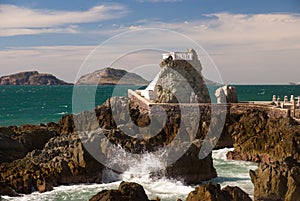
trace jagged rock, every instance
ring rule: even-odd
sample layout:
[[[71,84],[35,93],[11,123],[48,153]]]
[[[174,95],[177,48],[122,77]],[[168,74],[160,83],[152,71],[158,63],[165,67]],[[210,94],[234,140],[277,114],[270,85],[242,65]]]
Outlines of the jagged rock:
[[[209,183],[198,187],[196,187],[194,191],[190,192],[186,200],[187,201],[251,201],[250,197],[243,191],[240,188],[236,187],[231,187],[227,186],[221,190],[221,188],[219,184],[215,184]]]
[[[0,132],[4,133],[0,135],[0,144],[3,146],[0,146],[0,163],[5,162],[9,162],[23,157],[29,152],[36,149],[42,149],[49,139],[53,137],[58,135],[58,134],[55,128],[44,126],[27,125],[23,125],[19,127],[0,127]],[[4,154],[8,152],[10,154]]]
[[[251,170],[250,173],[251,180],[254,185],[254,196],[255,200],[282,201],[298,201],[300,197],[300,164],[294,160],[290,157],[281,162],[275,162],[268,164],[260,163],[258,169],[254,171]]]
[[[67,135],[75,132],[75,127],[74,122],[73,115],[66,115],[64,116],[59,120],[58,124],[59,132],[60,134],[64,134]]]
[[[187,183],[198,183],[205,180],[208,180],[217,176],[216,171],[213,166],[211,154],[200,160],[198,155],[201,148],[193,145],[186,148],[186,152],[181,153],[182,144],[190,142],[191,138],[196,138],[196,133],[199,133],[198,139],[204,139],[206,133],[202,133],[194,123],[200,123],[190,121],[185,125],[185,131],[180,131],[184,133],[179,134],[180,124],[182,116],[176,108],[173,110],[167,110],[167,116],[165,125],[163,125],[159,115],[150,116],[148,111],[138,107],[135,102],[131,102],[129,98],[121,97],[113,97],[103,105],[97,108],[96,112],[98,116],[99,124],[104,128],[111,128],[105,134],[107,139],[114,144],[120,146],[128,152],[138,154],[148,152],[153,152],[158,150],[165,146],[172,144],[174,157],[178,154],[180,156],[173,162],[175,162],[166,169],[165,173],[167,177],[176,178],[180,179]],[[150,123],[154,126],[147,129],[142,128]],[[113,115],[113,110],[118,111],[117,115]],[[172,140],[177,136],[176,143]],[[106,147],[106,142],[104,142],[103,147]],[[105,148],[101,153],[106,153]],[[113,108],[109,112],[107,108]],[[189,112],[188,117],[193,116]],[[134,137],[139,134],[140,138]]]
[[[232,187],[230,186],[226,186],[226,187],[222,189],[222,191],[224,194],[227,201],[251,201],[251,199],[247,193],[246,193],[238,187],[236,186]]]
[[[68,83],[58,79],[54,76],[50,74],[40,74],[39,72],[35,71],[29,71],[27,72],[23,72],[15,74],[4,76],[0,77],[0,85],[71,85],[71,83]]]
[[[27,154],[24,158],[5,164],[0,164],[0,181],[14,189],[18,193],[30,193],[37,190],[41,192],[52,190],[53,186],[61,185],[65,185],[73,183],[101,183],[102,179],[102,170],[104,167],[91,156],[84,148],[77,135],[62,135],[60,136],[55,136],[48,141],[42,150],[35,150]]]
[[[300,159],[299,155],[300,151],[300,127],[296,121],[289,117],[276,117],[271,115],[263,108],[258,108],[236,107],[234,106],[230,108],[230,116],[235,116],[231,124],[233,128],[231,132],[235,150],[227,155],[229,159],[246,160],[256,162],[261,162],[268,163],[286,158],[291,156],[296,159]]]
[[[136,183],[130,182],[121,182],[121,184],[119,186],[118,190],[105,190],[100,192],[91,198],[90,201],[108,201],[106,200],[115,201],[149,201],[149,200],[142,186]]]
[[[198,152],[199,154],[200,149],[193,145],[192,145],[188,151],[174,163],[166,168],[166,173],[165,173],[167,177],[173,178],[181,180],[183,179],[184,182],[188,184],[199,184],[199,182],[209,180],[213,178],[217,177],[217,173],[213,165],[213,161],[210,153],[206,158],[202,159],[199,159]]]
[[[162,68],[159,74],[159,77],[155,87],[156,92],[158,97],[156,102],[163,103],[178,103],[176,102],[185,103],[206,103],[211,102],[209,95],[208,90],[201,72],[202,69],[200,61],[198,60],[196,52],[193,49],[188,51],[193,53],[193,60],[189,61],[185,60],[174,60],[171,56],[163,60],[160,64]]]
[[[16,191],[14,189],[4,183],[0,182],[0,201],[1,199],[1,195],[5,195],[15,197],[15,196],[19,196],[18,192],[17,194]]]
[[[76,83],[76,84],[81,85],[114,85],[118,84],[118,85],[122,84],[129,85],[127,84],[142,85],[147,85],[148,81],[144,79],[140,76],[134,73],[131,73],[124,70],[111,68],[112,67],[108,67],[103,69],[102,69],[89,74],[84,75],[80,77],[80,78]]]
[[[26,148],[20,143],[17,141],[1,133],[0,134],[0,163],[9,162],[10,162],[19,158],[21,158],[25,156],[27,152]]]

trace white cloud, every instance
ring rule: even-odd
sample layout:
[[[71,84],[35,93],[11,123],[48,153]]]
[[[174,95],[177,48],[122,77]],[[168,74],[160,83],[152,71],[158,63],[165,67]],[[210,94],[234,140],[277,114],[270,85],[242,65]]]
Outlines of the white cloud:
[[[278,46],[280,42],[282,49],[283,47],[290,48],[298,48],[300,44],[300,21],[300,15],[294,14],[295,15],[285,14],[265,14],[249,15],[221,13],[206,15],[210,19],[200,20],[196,20],[187,22],[169,23],[159,21],[142,23],[128,28],[129,29],[135,28],[135,29],[152,27],[156,27],[173,30],[180,32],[202,44],[216,45],[220,46],[225,45],[235,46],[237,47],[243,45],[250,46],[255,45],[255,46],[265,50],[269,47],[273,50],[273,45]]]
[[[209,14],[206,19],[185,22],[169,23],[157,21],[142,20],[132,26],[118,26],[103,30],[98,34],[107,34],[111,36],[124,31],[134,31],[154,27],[176,31],[195,41],[208,51],[218,67],[225,82],[230,83],[286,83],[289,81],[299,81],[299,76],[300,72],[299,65],[300,45],[300,15],[294,14],[271,14],[239,15],[227,13]],[[17,50],[13,49],[8,51],[0,51],[0,56],[1,66],[6,66],[5,70],[0,70],[6,72],[10,71],[12,67],[19,68],[26,65],[27,68],[33,65],[43,67],[47,66],[47,69],[55,69],[55,73],[72,81],[74,72],[93,48],[91,47],[61,46],[59,47],[33,47],[29,49],[21,48]],[[156,33],[150,31],[140,35],[137,31],[135,36],[130,38],[124,38],[124,40],[115,42],[114,46],[103,51],[106,54],[101,56],[98,63],[114,60],[110,55],[117,55],[123,51],[136,48],[135,45],[139,40],[141,42],[140,46],[147,48],[155,47],[183,51],[190,46],[167,33],[155,35]],[[97,62],[90,65],[97,69]],[[200,58],[205,66],[205,58]],[[165,45],[167,40],[170,45]],[[70,72],[73,73],[71,77]]]
[[[0,36],[26,35],[30,34],[53,33],[73,33],[78,31],[74,27],[70,27],[70,25],[75,24],[98,22],[105,20],[114,19],[122,17],[128,12],[127,8],[122,5],[118,4],[113,4],[99,5],[85,11],[64,11],[41,9],[34,9],[12,5],[4,4],[6,5],[0,5],[0,17],[1,21],[0,26]]]
[[[76,28],[78,27],[71,26],[67,26],[69,27],[59,28],[35,28],[37,29],[29,28],[16,28],[0,29],[0,36],[8,36],[25,35],[32,35],[48,33],[79,33],[79,32]]]

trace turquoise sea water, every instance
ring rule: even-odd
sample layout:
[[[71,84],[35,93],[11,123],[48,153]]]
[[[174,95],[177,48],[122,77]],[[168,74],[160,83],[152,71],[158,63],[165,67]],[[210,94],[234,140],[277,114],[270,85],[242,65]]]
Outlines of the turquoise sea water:
[[[0,86],[0,126],[18,125],[25,124],[35,124],[46,123],[52,121],[57,122],[63,115],[72,113],[72,102],[73,86]],[[285,95],[289,96],[292,94],[296,96],[300,95],[300,86],[286,85],[236,85],[236,89],[239,101],[267,101],[272,99],[272,95],[279,95],[282,100]],[[136,86],[119,86],[115,92],[114,90],[114,86],[109,85],[105,86],[98,86],[95,98],[95,106],[88,106],[84,104],[78,106],[81,108],[77,108],[77,112],[94,109],[92,108],[102,103],[114,93],[114,95],[127,96],[127,89],[136,89]],[[80,86],[78,90],[82,90],[85,94],[92,90],[93,87],[87,86]],[[215,87],[209,87],[212,97]]]
[[[18,125],[27,124],[37,124],[51,122],[57,122],[63,115],[72,113],[72,104],[73,86],[0,86],[0,126]],[[115,92],[114,90],[114,86],[110,85],[105,86],[98,86],[95,97],[95,105],[92,107],[85,107],[85,104],[79,105],[78,111],[91,110],[96,106],[103,103],[108,98],[112,96],[112,94],[122,96],[127,95],[128,88],[135,89],[139,87],[135,86],[119,86]],[[94,86],[77,86],[76,90],[81,91],[83,95],[93,91]]]

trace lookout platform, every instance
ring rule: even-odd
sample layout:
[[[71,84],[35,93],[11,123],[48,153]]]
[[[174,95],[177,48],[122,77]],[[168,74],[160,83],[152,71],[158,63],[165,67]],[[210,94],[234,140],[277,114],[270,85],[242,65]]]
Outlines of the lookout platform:
[[[167,110],[182,109],[193,110],[197,107],[198,110],[200,107],[202,112],[207,111],[212,107],[219,109],[227,110],[227,112],[232,112],[238,110],[245,111],[249,109],[255,109],[255,108],[266,111],[268,114],[270,116],[278,118],[281,117],[288,118],[286,117],[291,117],[299,121],[300,121],[300,108],[284,107],[282,108],[275,105],[271,102],[265,101],[251,101],[247,102],[229,103],[179,103],[156,103],[152,100],[150,100],[142,96],[139,90],[134,91],[130,89],[128,91],[128,95],[130,99],[138,104],[142,108],[147,110],[151,113],[155,113],[155,106],[160,106]]]

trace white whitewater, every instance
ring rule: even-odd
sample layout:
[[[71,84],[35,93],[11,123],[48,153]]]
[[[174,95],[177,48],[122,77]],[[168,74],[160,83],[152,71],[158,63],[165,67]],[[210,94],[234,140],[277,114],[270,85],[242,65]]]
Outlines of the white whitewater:
[[[133,163],[128,170],[121,175],[117,175],[109,171],[105,171],[103,184],[87,184],[64,186],[55,187],[53,191],[44,193],[40,193],[36,192],[32,194],[16,198],[6,197],[2,200],[29,201],[35,200],[44,201],[61,201],[65,200],[70,201],[86,201],[94,195],[104,189],[117,189],[121,181],[137,182],[143,186],[149,198],[153,199],[157,196],[161,198],[162,201],[176,201],[178,198],[185,199],[190,191],[194,190],[194,186],[185,186],[182,182],[164,178],[156,179],[152,179],[149,172],[158,171],[164,169],[164,163],[158,161],[156,157],[150,154],[145,154],[141,159],[141,163]],[[218,174],[218,178],[212,180],[215,182],[220,183],[222,187],[228,185],[241,187],[245,191],[253,197],[253,186],[250,180],[249,173],[249,169],[255,169],[258,167],[255,163],[240,161],[230,161],[226,159],[226,152],[233,149],[222,149],[213,151],[214,165]]]

